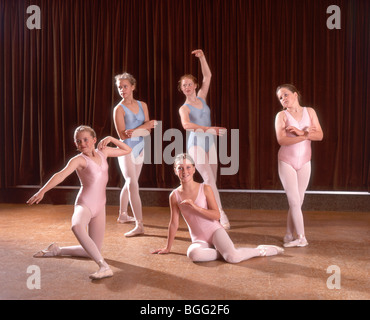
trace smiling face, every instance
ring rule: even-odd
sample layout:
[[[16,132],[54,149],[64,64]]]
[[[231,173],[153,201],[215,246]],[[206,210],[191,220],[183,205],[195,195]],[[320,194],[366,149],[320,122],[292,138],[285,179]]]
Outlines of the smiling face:
[[[76,133],[75,138],[75,144],[79,152],[87,154],[90,153],[95,149],[96,138],[88,131],[80,131]]]
[[[174,165],[174,171],[175,173],[178,177],[181,183],[192,181],[195,173],[195,166],[190,160],[186,159],[184,159],[177,161]]]

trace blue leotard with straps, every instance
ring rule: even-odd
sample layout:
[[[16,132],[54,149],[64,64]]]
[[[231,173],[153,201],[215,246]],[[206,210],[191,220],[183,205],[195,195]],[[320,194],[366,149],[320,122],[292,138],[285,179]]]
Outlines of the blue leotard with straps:
[[[124,109],[125,113],[124,119],[125,123],[125,126],[127,130],[136,128],[143,124],[145,120],[145,115],[140,101],[137,101],[139,106],[139,110],[137,114],[131,111],[131,110],[121,103],[120,105]],[[132,148],[132,153],[136,159],[139,156],[142,151],[144,147],[144,138],[142,137],[135,137],[133,138],[129,138],[121,141],[125,143],[130,147]]]
[[[206,102],[201,98],[197,97],[202,103],[202,109],[195,108],[189,104],[185,105],[189,107],[190,112],[189,117],[190,122],[202,126],[211,127],[211,122],[210,109]],[[207,153],[210,148],[214,143],[214,135],[210,133],[202,132],[197,132],[191,131],[187,143],[187,148],[188,152],[192,146],[199,146],[203,148]]]

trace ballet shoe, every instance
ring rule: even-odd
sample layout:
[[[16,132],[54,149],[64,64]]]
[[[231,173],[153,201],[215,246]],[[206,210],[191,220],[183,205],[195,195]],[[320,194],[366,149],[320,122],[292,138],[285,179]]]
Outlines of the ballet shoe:
[[[117,220],[118,223],[123,223],[121,224],[125,223],[134,222],[137,220],[133,217],[129,216],[127,212],[121,212],[123,213],[119,213],[119,216]]]
[[[304,235],[299,235],[298,239],[285,243],[284,242],[284,247],[290,248],[291,247],[304,247],[308,245],[308,243]]]
[[[33,255],[33,257],[37,258],[48,257],[56,256],[60,254],[60,250],[59,246],[55,243],[52,243],[45,249],[38,252]]]
[[[111,277],[113,276],[113,272],[110,268],[109,265],[108,267],[104,267],[100,269],[96,272],[90,275],[90,279],[95,280],[103,279],[104,278]]]
[[[294,239],[292,234],[286,234],[283,239],[283,242],[286,243],[293,241]]]
[[[220,210],[220,222],[223,227],[225,230],[229,230],[230,228],[230,223],[228,219],[228,218],[223,210]]]
[[[284,252],[284,249],[280,247],[273,245],[259,245],[256,249],[260,250],[260,256],[264,257],[267,256],[271,256],[281,254]]]
[[[123,235],[126,237],[132,237],[144,234],[144,230],[143,223],[137,223],[135,227],[135,228],[128,232]]]

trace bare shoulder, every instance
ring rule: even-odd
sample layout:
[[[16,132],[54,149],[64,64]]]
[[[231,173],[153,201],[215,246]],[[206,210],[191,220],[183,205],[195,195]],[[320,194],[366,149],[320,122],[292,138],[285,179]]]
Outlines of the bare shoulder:
[[[286,120],[286,115],[284,111],[283,110],[279,112],[278,112],[275,119],[277,123],[278,122],[285,122]]]
[[[78,154],[70,159],[67,165],[69,168],[74,170],[78,169],[82,169],[86,167],[87,166],[87,162],[85,158],[80,154]]]
[[[148,106],[146,102],[142,101],[140,101],[141,104],[144,109],[148,109]]]
[[[124,109],[121,105],[122,104],[118,104],[114,107],[113,112],[115,114],[125,114]]]
[[[184,104],[185,105],[182,105],[179,109],[179,111],[180,115],[182,113],[189,113],[190,111],[188,106]]]

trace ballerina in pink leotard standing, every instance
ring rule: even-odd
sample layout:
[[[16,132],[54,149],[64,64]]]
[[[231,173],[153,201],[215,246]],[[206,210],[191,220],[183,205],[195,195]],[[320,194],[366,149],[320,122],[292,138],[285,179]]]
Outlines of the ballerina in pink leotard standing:
[[[321,141],[323,138],[323,133],[316,113],[312,108],[302,107],[299,100],[299,94],[296,88],[290,84],[286,84],[278,87],[276,91],[277,96],[284,109],[276,115],[275,127],[277,140],[280,145],[278,156],[278,167],[280,179],[287,195],[289,206],[287,225],[287,231],[284,240],[284,247],[302,247],[308,245],[305,235],[303,216],[301,208],[304,200],[304,195],[308,185],[311,173],[311,141]],[[298,238],[294,240],[294,232],[297,234]]]
[[[100,141],[97,149],[95,149],[96,137],[95,131],[91,128],[87,126],[80,126],[75,131],[74,139],[76,147],[81,153],[70,160],[64,169],[53,175],[51,179],[34,195],[27,201],[28,205],[37,204],[43,199],[45,193],[64,181],[72,172],[76,171],[81,183],[81,187],[75,202],[74,212],[72,218],[72,230],[81,245],[77,246],[61,247],[53,243],[46,249],[35,254],[34,257],[64,256],[64,255],[84,257],[89,257],[95,261],[100,269],[89,277],[93,279],[99,279],[112,276],[113,272],[103,258],[100,252],[103,242],[105,227],[105,222],[106,186],[108,179],[108,165],[106,159],[108,157],[117,157],[129,154],[132,149],[119,140],[112,137],[107,137]],[[108,143],[113,143],[118,148],[107,147]]]

